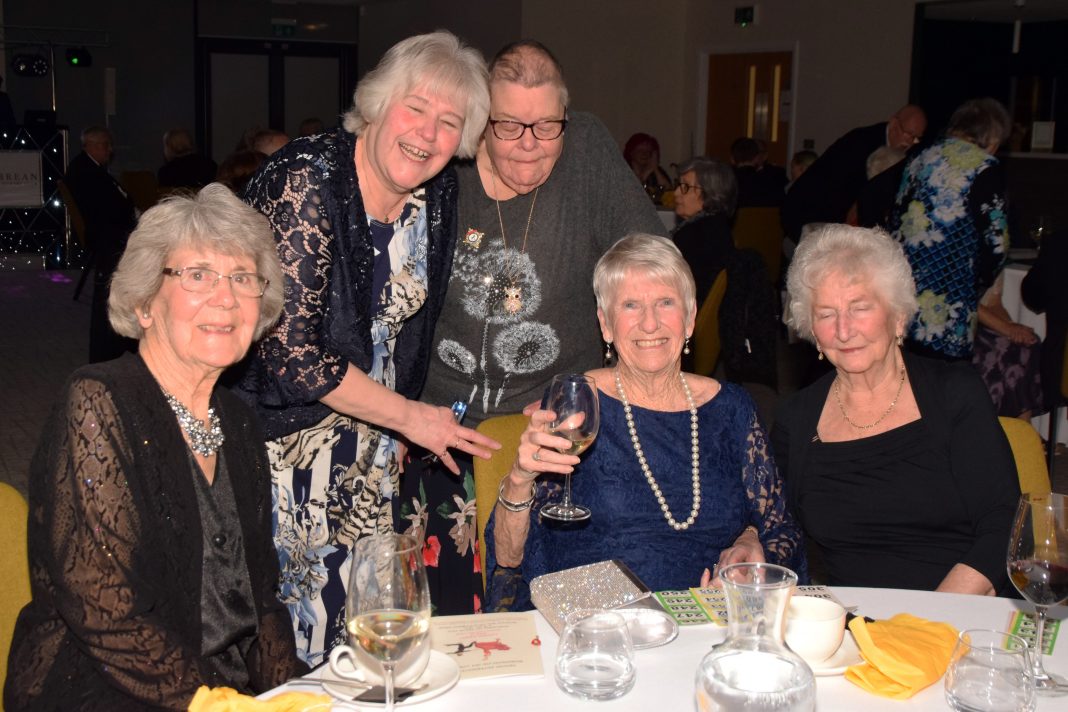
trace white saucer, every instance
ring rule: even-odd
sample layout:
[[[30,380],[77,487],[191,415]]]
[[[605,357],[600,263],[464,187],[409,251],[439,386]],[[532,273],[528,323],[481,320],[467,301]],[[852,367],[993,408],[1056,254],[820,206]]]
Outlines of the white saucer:
[[[678,626],[672,617],[663,611],[645,607],[615,608],[614,611],[622,615],[626,621],[632,640],[634,649],[644,649],[656,647],[669,643],[678,636]]]
[[[843,675],[848,667],[862,663],[863,659],[851,632],[847,629],[838,650],[828,659],[816,664],[809,663],[815,676],[834,676]]]
[[[460,678],[460,668],[454,659],[440,652],[432,649],[426,670],[410,687],[427,686],[402,701],[396,702],[397,706],[415,704],[439,696],[453,687]],[[343,681],[344,679],[334,673],[327,664],[314,674],[321,680],[323,689],[332,696],[342,701],[351,702],[358,692],[347,685],[332,686],[330,681]],[[358,704],[373,707],[384,707],[383,703],[362,702]]]

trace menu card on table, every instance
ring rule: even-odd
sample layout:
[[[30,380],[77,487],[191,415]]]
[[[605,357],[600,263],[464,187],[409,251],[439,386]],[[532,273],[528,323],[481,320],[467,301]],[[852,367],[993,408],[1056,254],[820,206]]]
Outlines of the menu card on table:
[[[543,675],[540,648],[541,642],[537,634],[533,612],[517,613],[495,613],[449,616],[436,616],[431,619],[431,644],[433,649],[450,656],[459,665],[462,679],[518,675]]]

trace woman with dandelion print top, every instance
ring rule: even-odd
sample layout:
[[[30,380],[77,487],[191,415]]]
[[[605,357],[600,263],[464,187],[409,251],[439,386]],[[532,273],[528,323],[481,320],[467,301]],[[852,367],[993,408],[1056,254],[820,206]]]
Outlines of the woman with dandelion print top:
[[[1008,244],[1002,169],[995,155],[1001,143],[1008,137],[1012,122],[1003,106],[992,98],[967,101],[953,113],[943,140],[920,153],[908,164],[889,229],[900,242],[913,269],[920,309],[912,322],[907,335],[910,350],[922,355],[949,360],[970,360],[977,323],[978,301],[992,284],[1004,265]]]
[[[457,245],[447,295],[435,332],[423,401],[440,406],[459,400],[470,403],[464,424],[473,427],[486,417],[519,412],[538,400],[555,372],[583,372],[601,365],[604,346],[597,333],[591,278],[597,259],[616,241],[630,232],[666,232],[652,205],[610,134],[593,115],[567,111],[568,95],[559,65],[546,48],[535,42],[525,40],[502,49],[490,65],[490,118],[474,161],[456,168],[460,187]],[[425,526],[432,600],[438,613],[467,613],[480,606],[482,586],[475,537],[474,493],[469,458],[459,479],[434,464],[418,477],[410,476],[422,462],[415,457],[406,469],[398,521]]]

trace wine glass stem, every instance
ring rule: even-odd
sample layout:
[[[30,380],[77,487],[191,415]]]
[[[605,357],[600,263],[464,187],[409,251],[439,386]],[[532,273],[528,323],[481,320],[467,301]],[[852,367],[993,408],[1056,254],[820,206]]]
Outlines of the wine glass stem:
[[[562,504],[565,507],[571,507],[571,473],[565,474],[565,486]]]
[[[1042,606],[1036,605],[1036,618],[1035,643],[1032,658],[1032,668],[1037,687],[1042,687],[1044,682],[1049,682],[1049,676],[1044,669],[1043,664],[1043,639],[1046,620],[1046,607]]]
[[[385,712],[393,712],[394,708],[394,662],[382,662],[384,685],[384,708]]]

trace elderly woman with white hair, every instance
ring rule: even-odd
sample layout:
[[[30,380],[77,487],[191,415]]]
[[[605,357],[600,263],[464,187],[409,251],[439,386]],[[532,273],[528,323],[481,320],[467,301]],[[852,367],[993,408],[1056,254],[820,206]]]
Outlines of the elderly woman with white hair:
[[[32,599],[20,614],[12,642],[4,698],[5,709],[185,710],[200,685],[225,685],[252,694],[270,689],[301,671],[287,613],[274,594],[279,570],[271,542],[270,471],[260,429],[248,407],[217,383],[222,370],[242,359],[253,342],[277,319],[282,307],[281,272],[268,222],[220,184],[210,184],[194,197],[172,198],[144,213],[114,274],[109,300],[110,321],[117,333],[139,340],[139,354],[81,368],[71,376],[43,433],[30,470],[29,551]]]
[[[681,589],[707,582],[710,569],[742,561],[765,561],[790,566],[807,578],[800,535],[781,495],[781,483],[753,403],[742,387],[681,371],[681,358],[694,328],[696,308],[693,278],[678,249],[666,238],[634,233],[615,244],[598,262],[593,277],[602,336],[618,352],[617,366],[589,372],[599,391],[602,421],[597,438],[582,459],[562,453],[571,443],[547,430],[554,413],[537,409],[521,438],[516,461],[502,483],[498,502],[486,530],[488,609],[529,607],[527,582],[541,574],[608,559],[622,559],[652,590]],[[561,475],[571,472],[575,500],[594,505],[592,517],[585,528],[549,528],[538,515],[543,505],[559,496]]]
[[[882,231],[827,224],[808,233],[796,251],[787,278],[789,300],[786,321],[830,362],[835,370],[786,400],[776,418],[772,436],[775,455],[787,486],[787,497],[809,540],[822,556],[831,585],[909,588],[992,595],[1006,586],[1005,547],[1019,491],[1013,456],[982,381],[970,365],[946,363],[905,353],[901,347],[906,327],[917,306],[911,269],[899,245]]]
[[[407,443],[415,443],[438,455],[446,467],[458,471],[449,448],[485,457],[495,442],[455,422],[449,407],[436,407],[413,400],[424,386],[432,334],[445,296],[456,237],[457,179],[448,164],[453,157],[474,155],[490,105],[483,57],[446,31],[401,40],[359,84],[341,129],[317,136],[295,139],[269,158],[246,189],[244,199],[267,215],[273,227],[285,275],[286,303],[280,322],[259,345],[239,388],[263,419],[272,466],[275,503],[275,540],[281,563],[280,597],[290,608],[300,657],[313,666],[322,662],[333,647],[347,641],[344,612],[351,548],[359,538],[393,529],[393,508]]]

